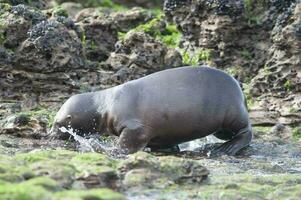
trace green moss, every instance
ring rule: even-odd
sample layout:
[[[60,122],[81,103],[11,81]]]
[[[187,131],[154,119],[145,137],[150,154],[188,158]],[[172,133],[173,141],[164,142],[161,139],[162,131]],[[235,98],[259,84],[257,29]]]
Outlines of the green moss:
[[[118,163],[114,160],[110,158],[105,155],[96,153],[87,153],[83,154],[78,154],[71,159],[71,162],[76,163],[80,163],[86,165],[103,166],[107,166],[115,168],[117,164]]]
[[[52,15],[55,16],[61,16],[68,17],[68,12],[60,6],[55,6],[52,10]]]
[[[123,40],[125,38],[126,34],[127,33],[122,32],[118,32],[118,40]]]
[[[292,91],[293,87],[293,86],[290,80],[288,80],[284,83],[284,87],[286,91]]]
[[[231,66],[233,67],[228,67],[226,70],[226,72],[233,76],[235,76],[239,74],[239,67],[237,66]]]
[[[268,133],[270,131],[271,127],[269,126],[254,126],[252,127],[253,131],[254,132]]]
[[[294,129],[293,127],[292,133],[293,137],[297,139],[301,139],[301,127],[295,127]]]
[[[91,189],[93,190],[83,191],[67,191],[56,193],[55,196],[57,199],[72,200],[85,200],[89,199],[102,200],[125,200],[126,198],[122,195],[118,193],[108,189]]]
[[[148,169],[135,169],[133,170],[132,170],[127,173],[126,174],[123,181],[123,184],[127,186],[134,187],[144,185],[152,185],[154,180],[154,177],[152,177],[152,171]]]
[[[84,48],[87,46],[87,42],[85,30],[84,29],[80,30],[82,31],[81,40],[82,44]]]
[[[56,111],[51,109],[52,108],[37,107],[39,108],[32,109],[34,110],[19,112],[21,113],[17,113],[18,116],[25,115],[23,116],[34,117],[46,117],[48,121],[48,127],[51,127],[54,121],[54,118],[56,114]]]
[[[198,65],[198,61],[195,56],[191,56],[188,52],[182,52],[182,57],[184,66],[185,65],[189,65],[194,66]]]
[[[11,6],[10,5],[5,3],[1,3],[1,0],[0,2],[0,45],[4,45],[3,44],[5,40],[5,33],[4,35],[5,27],[7,25],[4,25],[8,22],[6,22],[6,18],[5,13],[11,10]]]
[[[137,32],[141,32],[141,31],[146,33],[170,47],[174,48],[178,46],[181,37],[181,33],[180,33],[175,25],[169,24],[166,25],[163,19],[164,15],[163,17],[162,10],[160,13],[159,10],[157,14],[156,12],[156,18],[155,18],[144,24],[142,24],[131,30],[132,31]],[[119,33],[119,39],[123,39],[125,37],[125,33]]]
[[[300,184],[300,177],[297,175],[287,174],[265,175],[259,175],[237,174],[231,174],[231,178],[228,176],[217,176],[213,179],[209,185],[203,185],[201,188],[201,192],[198,194],[200,199],[259,199],[278,199],[278,196],[275,194],[280,194],[276,191],[288,191],[291,187],[291,194],[286,193],[286,199],[298,199]],[[238,187],[225,187],[225,185],[229,185],[234,183]],[[293,186],[288,185],[289,182],[293,182]]]
[[[47,190],[40,186],[27,186],[23,184],[2,184],[4,185],[0,185],[0,195],[2,200],[11,200],[15,199],[22,200],[34,200],[51,199],[51,193],[47,191]]]
[[[245,84],[247,83],[243,84],[243,88],[246,100],[247,108],[250,109],[256,105],[256,99],[252,97],[250,90],[251,88],[250,89],[250,84]]]
[[[40,186],[50,191],[57,191],[59,190],[59,186],[57,182],[54,180],[48,177],[37,177],[32,179],[31,179],[22,183],[23,185],[32,186]]]
[[[118,164],[117,168],[121,169],[122,168],[131,169],[142,168],[147,167],[145,168],[150,168],[155,169],[153,168],[158,168],[158,161],[156,157],[150,154],[145,152],[139,151],[139,152],[132,154],[127,159],[120,162]]]
[[[245,10],[245,14],[247,21],[250,26],[257,25],[261,25],[262,23],[262,17],[264,13],[267,8],[267,2],[264,0],[260,1],[256,0],[244,0]]]
[[[4,3],[0,1],[0,18],[1,16],[2,15],[6,12],[11,10],[12,6],[6,3]]]
[[[250,53],[247,49],[243,49],[241,52],[241,56],[247,60],[252,60],[253,56],[252,57],[251,51]]]
[[[5,37],[3,33],[2,34],[0,29],[0,45],[4,45],[3,44],[5,40]],[[1,30],[1,26],[0,28]]]
[[[122,195],[111,190],[107,189],[97,189],[82,191],[68,190],[70,191],[60,191],[57,183],[52,179],[45,177],[39,177],[31,180],[16,184],[7,183],[3,182],[0,182],[0,192],[1,200],[10,200],[14,199],[23,200],[41,200],[46,199],[44,200],[53,199],[58,200],[62,199],[67,200],[81,200],[90,199],[113,200],[121,200],[126,199]]]
[[[289,113],[295,113],[299,112],[299,109],[292,107],[289,108]]]
[[[201,62],[209,62],[211,58],[211,50],[207,49],[197,49],[197,50],[191,53],[189,53],[186,51],[182,52],[183,63],[186,65],[196,66]]]
[[[59,160],[63,159],[66,160],[70,159],[80,153],[77,152],[69,151],[61,149],[59,150],[42,150],[33,152],[16,154],[15,159],[20,161],[24,161],[28,163],[33,163],[39,161],[46,161],[50,159],[54,159]]]
[[[170,25],[170,24],[166,26],[166,30],[165,32],[161,34],[161,39],[167,46],[172,47],[174,48],[178,46],[180,41],[181,35],[181,34],[178,30],[176,26],[177,25]]]
[[[265,75],[269,75],[271,72],[268,65],[264,65],[263,71]]]

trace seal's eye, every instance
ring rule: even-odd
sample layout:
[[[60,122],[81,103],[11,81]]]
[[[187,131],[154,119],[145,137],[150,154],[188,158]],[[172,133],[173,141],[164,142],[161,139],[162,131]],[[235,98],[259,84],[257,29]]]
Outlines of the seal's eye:
[[[71,115],[67,115],[66,118],[67,119],[71,119],[73,117]]]

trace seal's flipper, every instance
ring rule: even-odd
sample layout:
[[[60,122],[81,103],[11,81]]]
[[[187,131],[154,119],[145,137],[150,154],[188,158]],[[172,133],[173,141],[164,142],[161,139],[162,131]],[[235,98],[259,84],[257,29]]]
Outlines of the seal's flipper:
[[[249,126],[245,128],[240,130],[232,139],[226,142],[212,151],[211,154],[216,155],[224,154],[232,156],[234,155],[240,150],[250,144],[250,143],[252,139],[252,134],[251,127]]]
[[[145,148],[148,142],[149,142],[149,138],[147,136],[144,132],[143,128],[138,127],[136,128],[131,128],[127,127],[123,129],[119,138],[119,145],[123,152],[127,154],[135,153],[136,152]]]

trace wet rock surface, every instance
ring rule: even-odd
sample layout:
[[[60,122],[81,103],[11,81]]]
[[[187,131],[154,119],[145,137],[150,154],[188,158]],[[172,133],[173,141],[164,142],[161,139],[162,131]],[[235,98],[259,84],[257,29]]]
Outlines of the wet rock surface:
[[[0,180],[2,189],[9,186],[34,188],[31,182],[40,180],[40,184],[45,192],[44,196],[52,191],[48,184],[55,185],[54,196],[60,199],[57,195],[65,193],[67,188],[69,193],[75,195],[84,189],[88,194],[96,189],[103,188],[108,188],[124,195],[128,199],[136,199],[140,198],[149,199],[179,199],[183,198],[198,199],[202,198],[211,199],[232,199],[237,197],[251,199],[271,199],[278,198],[281,193],[281,198],[298,199],[300,194],[301,154],[300,143],[287,140],[271,134],[277,128],[263,128],[254,130],[255,138],[252,144],[243,150],[235,157],[224,156],[218,157],[208,157],[208,152],[219,145],[221,141],[212,136],[208,138],[181,145],[181,153],[154,153],[140,152],[130,155],[117,158],[101,153],[83,153],[75,152],[74,142],[41,140],[25,140],[15,136],[8,136],[0,135],[1,167]],[[15,195],[11,190],[6,190],[2,194],[6,195],[10,192]],[[277,129],[282,129],[280,124]],[[36,199],[33,195],[29,197]]]

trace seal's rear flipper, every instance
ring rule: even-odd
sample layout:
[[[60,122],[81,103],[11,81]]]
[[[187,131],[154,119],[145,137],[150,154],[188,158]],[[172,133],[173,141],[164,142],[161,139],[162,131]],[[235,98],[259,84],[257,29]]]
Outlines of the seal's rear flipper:
[[[250,143],[252,139],[252,134],[251,127],[249,126],[245,128],[240,130],[232,139],[226,142],[212,151],[210,154],[213,155],[219,155],[224,154],[232,156],[234,155],[240,150],[250,144]]]

